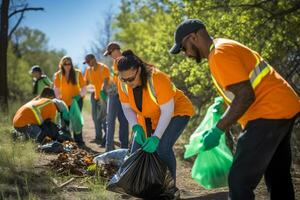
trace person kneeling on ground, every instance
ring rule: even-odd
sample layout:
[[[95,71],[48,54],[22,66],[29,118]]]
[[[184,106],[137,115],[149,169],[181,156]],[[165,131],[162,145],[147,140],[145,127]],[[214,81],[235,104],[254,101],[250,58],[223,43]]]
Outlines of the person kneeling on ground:
[[[15,130],[25,136],[28,140],[29,138],[34,139],[38,142],[42,142],[42,141],[46,135],[42,134],[44,126],[51,124],[57,125],[54,123],[57,111],[57,107],[54,99],[55,97],[54,90],[48,87],[45,87],[39,96],[38,96],[21,107],[16,113],[13,119],[13,125]],[[63,116],[68,116],[68,110],[61,110]],[[49,133],[50,135],[55,133]]]

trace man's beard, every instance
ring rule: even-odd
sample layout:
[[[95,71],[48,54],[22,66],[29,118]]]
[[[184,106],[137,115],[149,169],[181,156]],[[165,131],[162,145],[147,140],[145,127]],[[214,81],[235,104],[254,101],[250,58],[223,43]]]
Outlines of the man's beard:
[[[192,57],[197,61],[195,62],[200,63],[202,59],[199,49],[193,44],[192,45],[192,49],[195,54],[196,55]]]

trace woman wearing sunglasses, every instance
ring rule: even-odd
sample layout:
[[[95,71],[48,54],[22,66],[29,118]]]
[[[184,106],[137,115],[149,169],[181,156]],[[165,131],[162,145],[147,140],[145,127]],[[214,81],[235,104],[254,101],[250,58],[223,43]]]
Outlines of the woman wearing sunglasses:
[[[173,150],[173,146],[183,131],[194,112],[192,104],[189,99],[185,96],[181,90],[177,89],[168,76],[151,65],[146,63],[136,56],[130,49],[123,52],[121,57],[118,60],[119,81],[118,88],[119,97],[121,102],[124,113],[134,133],[134,138],[131,153],[140,148],[149,153],[157,152],[162,161],[166,163],[171,172],[173,178],[176,180],[176,160]]]
[[[59,67],[59,71],[55,73],[54,78],[54,89],[56,97],[62,99],[67,105],[70,108],[73,99],[77,101],[80,108],[81,109],[82,109],[83,103],[83,98],[86,93],[86,86],[83,77],[82,73],[78,70],[74,68],[71,57],[65,56],[60,60]],[[76,143],[80,146],[84,146],[84,142],[82,138],[82,132],[74,134],[74,139]]]

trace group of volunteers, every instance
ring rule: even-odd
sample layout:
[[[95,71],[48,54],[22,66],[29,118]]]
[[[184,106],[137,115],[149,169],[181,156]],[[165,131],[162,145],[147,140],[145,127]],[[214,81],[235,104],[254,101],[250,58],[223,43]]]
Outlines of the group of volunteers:
[[[216,126],[206,132],[202,139],[204,146],[207,151],[217,146],[222,134],[226,134],[231,126],[238,122],[243,128],[237,142],[232,166],[228,177],[229,193],[229,200],[250,200],[255,198],[253,191],[264,176],[269,195],[272,200],[282,197],[288,200],[295,199],[292,180],[290,172],[291,162],[291,155],[290,140],[294,122],[300,111],[300,101],[299,97],[289,84],[258,53],[237,41],[221,38],[211,38],[203,22],[197,19],[188,19],[178,25],[174,34],[175,45],[169,50],[172,55],[180,52],[199,63],[204,59],[208,60],[211,77],[216,88],[227,104],[227,110],[219,121]],[[36,65],[31,71],[36,80],[35,93],[40,95],[20,108],[14,118],[14,126],[17,130],[25,133],[31,137],[37,137],[40,131],[39,127],[44,119],[54,120],[58,102],[63,101],[68,109],[58,109],[64,119],[64,112],[70,108],[72,101],[76,101],[81,109],[88,83],[94,87],[91,95],[92,113],[96,133],[95,140],[109,151],[115,149],[113,141],[115,129],[115,121],[117,116],[120,124],[119,137],[122,148],[128,148],[128,127],[130,126],[134,135],[131,153],[140,148],[149,153],[157,152],[161,160],[168,166],[175,181],[176,179],[176,160],[173,150],[173,146],[187,125],[194,112],[192,103],[184,93],[173,84],[169,76],[151,64],[144,61],[131,50],[121,51],[120,45],[115,42],[110,42],[107,47],[104,56],[109,56],[113,59],[112,74],[106,65],[97,61],[93,54],[88,54],[85,58],[85,63],[89,65],[84,75],[74,67],[70,57],[63,57],[59,64],[59,71],[54,74],[53,89],[49,89],[52,84],[41,72]],[[74,140],[83,145],[82,132],[74,135]],[[40,81],[46,89],[38,85]],[[174,198],[178,197],[177,190],[175,194]]]

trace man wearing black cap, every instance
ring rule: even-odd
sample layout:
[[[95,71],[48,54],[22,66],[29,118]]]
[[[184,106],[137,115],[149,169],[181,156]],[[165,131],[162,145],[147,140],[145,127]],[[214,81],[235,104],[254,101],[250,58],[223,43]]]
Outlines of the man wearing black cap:
[[[170,49],[170,53],[176,54],[182,51],[185,56],[195,59],[199,64],[203,58],[208,60],[213,81],[218,91],[229,107],[223,116],[213,128],[205,132],[202,139],[205,149],[209,150],[217,146],[221,135],[235,123],[238,122],[242,125],[243,130],[238,140],[232,166],[230,171],[228,180],[229,186],[229,199],[234,200],[251,200],[255,198],[253,191],[264,175],[268,191],[271,199],[277,199],[281,197],[291,200],[295,199],[292,181],[290,172],[291,158],[290,139],[294,121],[296,116],[300,111],[300,100],[296,93],[286,81],[256,52],[247,47],[242,44],[232,40],[220,38],[214,39],[209,35],[203,22],[196,19],[190,19],[182,22],[177,28],[174,35],[175,42],[174,46]]]
[[[35,95],[37,95],[41,94],[41,93],[45,87],[51,87],[52,85],[52,83],[50,79],[44,74],[43,73],[43,72],[39,65],[35,65],[30,69],[29,74],[31,74],[33,78],[33,94]]]
[[[106,151],[110,151],[114,149],[114,142],[115,122],[115,121],[118,116],[119,124],[119,137],[121,145],[121,148],[128,148],[128,136],[129,138],[128,122],[123,112],[123,110],[120,102],[118,93],[117,92],[116,86],[118,83],[118,75],[117,64],[116,59],[122,56],[121,51],[119,44],[115,42],[110,42],[107,46],[106,50],[103,55],[106,56],[110,56],[113,60],[113,64],[112,68],[114,73],[113,78],[113,82],[115,83],[112,83],[109,91],[108,110],[107,121],[107,132],[106,147]]]
[[[110,74],[109,69],[105,64],[98,62],[93,54],[88,54],[85,58],[84,64],[88,64],[89,67],[86,69],[84,78],[87,84],[91,84],[93,87],[93,91],[91,94],[92,116],[94,122],[96,135],[95,138],[95,142],[100,143],[103,148],[105,144],[106,124],[106,110],[107,92],[109,82],[109,78]],[[102,136],[104,131],[104,137]]]

